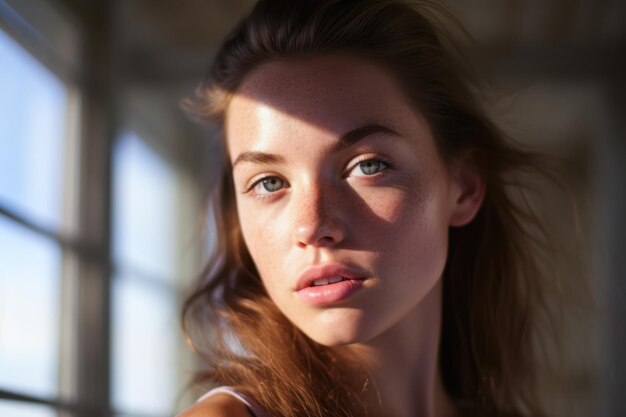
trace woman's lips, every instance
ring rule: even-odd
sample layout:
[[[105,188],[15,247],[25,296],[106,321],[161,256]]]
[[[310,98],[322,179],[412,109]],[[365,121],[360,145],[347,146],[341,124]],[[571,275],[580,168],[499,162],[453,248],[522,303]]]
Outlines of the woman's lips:
[[[307,268],[300,276],[297,282],[295,289],[298,296],[304,301],[312,305],[321,305],[339,302],[346,299],[355,292],[362,288],[364,279],[369,275],[358,268],[337,263],[330,263],[328,264],[318,265]]]
[[[297,291],[297,294],[301,299],[309,304],[317,306],[328,304],[336,303],[344,300],[363,287],[363,283],[364,279],[344,279],[337,282],[324,285],[317,285],[303,288]]]

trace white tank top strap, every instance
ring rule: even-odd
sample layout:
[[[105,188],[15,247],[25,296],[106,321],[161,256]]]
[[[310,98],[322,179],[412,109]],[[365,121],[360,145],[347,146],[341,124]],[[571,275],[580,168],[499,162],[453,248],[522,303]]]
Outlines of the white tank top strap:
[[[212,389],[200,397],[197,401],[197,403],[211,396],[218,394],[226,394],[236,398],[244,404],[252,414],[255,417],[270,417],[253,399],[246,395],[240,392],[236,391],[233,387],[226,386],[216,387],[217,388]]]

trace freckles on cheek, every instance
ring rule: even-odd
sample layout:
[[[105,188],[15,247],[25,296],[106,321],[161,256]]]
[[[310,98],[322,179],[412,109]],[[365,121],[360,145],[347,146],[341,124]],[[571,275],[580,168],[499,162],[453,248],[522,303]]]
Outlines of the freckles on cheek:
[[[412,224],[423,215],[425,200],[416,190],[394,189],[381,195],[374,201],[370,201],[368,208],[374,216],[387,224],[387,226],[396,227],[405,227],[407,223]]]
[[[267,219],[254,211],[243,210],[239,212],[241,231],[247,248],[266,288],[270,287],[271,283],[267,282],[267,278],[273,276],[280,270],[281,262],[281,256],[279,248],[277,245],[278,240],[276,230],[276,225],[271,221],[271,217]]]
[[[251,239],[254,239],[256,244],[262,249],[277,246],[281,242],[284,235],[284,232],[281,227],[280,216],[279,214],[274,215],[261,212],[257,210],[248,213],[246,221],[246,228]]]
[[[376,219],[376,222],[370,222],[370,228],[376,224],[379,237],[390,242],[386,245],[389,249],[408,244],[420,246],[426,251],[430,245],[434,252],[439,246],[439,238],[442,233],[447,233],[447,227],[443,227],[441,221],[442,215],[439,200],[439,193],[428,184],[414,182],[410,187],[394,189],[369,204],[371,219]]]

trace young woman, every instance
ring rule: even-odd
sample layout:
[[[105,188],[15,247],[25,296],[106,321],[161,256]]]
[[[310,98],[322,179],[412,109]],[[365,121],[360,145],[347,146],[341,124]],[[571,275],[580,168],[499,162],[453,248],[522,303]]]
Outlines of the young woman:
[[[533,156],[510,145],[487,117],[474,94],[475,87],[445,33],[432,5],[394,0],[261,0],[224,43],[192,107],[203,119],[220,124],[224,163],[221,185],[211,198],[218,232],[217,246],[197,289],[187,301],[182,319],[193,346],[204,354],[210,367],[197,378],[207,386],[218,386],[184,413],[183,417],[306,416],[503,416],[542,415],[533,387],[532,335],[534,312],[539,302],[541,275],[532,255],[532,217],[511,193],[520,186],[515,173],[533,167]]]

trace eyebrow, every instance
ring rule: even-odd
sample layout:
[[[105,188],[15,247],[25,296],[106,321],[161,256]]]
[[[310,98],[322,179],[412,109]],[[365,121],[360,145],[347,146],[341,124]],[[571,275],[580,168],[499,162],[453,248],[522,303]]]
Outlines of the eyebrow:
[[[337,146],[339,148],[343,148],[355,145],[355,144],[371,135],[376,134],[382,134],[396,136],[400,136],[397,132],[390,128],[382,125],[376,124],[370,124],[354,129],[341,135],[338,141]]]
[[[374,134],[382,134],[394,136],[400,136],[396,131],[388,127],[378,124],[369,124],[354,129],[343,134],[339,137],[338,141],[333,150],[343,149],[354,145],[368,137]],[[285,163],[285,158],[280,155],[276,154],[254,151],[248,151],[239,154],[232,165],[233,169],[238,163],[247,162],[261,164],[275,164],[277,165]]]

